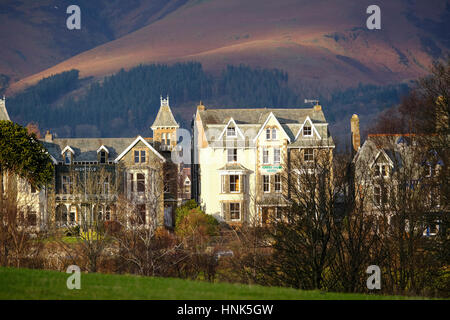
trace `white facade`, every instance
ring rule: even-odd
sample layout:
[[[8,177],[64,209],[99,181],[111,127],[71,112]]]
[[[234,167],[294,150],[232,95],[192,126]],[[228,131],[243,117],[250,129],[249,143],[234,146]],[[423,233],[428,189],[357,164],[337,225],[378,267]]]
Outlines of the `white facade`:
[[[217,109],[205,110],[203,106],[199,106],[193,122],[194,141],[193,146],[193,195],[206,213],[228,223],[265,223],[265,216],[276,214],[279,207],[287,205],[287,186],[283,186],[285,179],[281,179],[282,174],[288,167],[288,149],[305,147],[293,143],[306,141],[314,146],[335,147],[328,133],[321,109]],[[306,136],[301,133],[305,122],[312,127]],[[317,127],[308,115],[310,113],[322,121]],[[286,117],[297,118],[293,120]]]

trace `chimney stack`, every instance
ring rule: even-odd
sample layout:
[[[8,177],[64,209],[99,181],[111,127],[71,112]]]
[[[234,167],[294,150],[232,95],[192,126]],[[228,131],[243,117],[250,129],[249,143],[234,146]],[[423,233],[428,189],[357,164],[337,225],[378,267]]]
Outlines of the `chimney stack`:
[[[357,115],[355,114],[353,114],[351,120],[351,135],[352,149],[352,153],[354,154],[359,150],[360,146],[360,134],[359,119]]]
[[[53,137],[49,130],[47,130],[45,136],[45,142],[53,142]]]
[[[6,107],[6,99],[4,95],[2,96],[4,97],[0,97],[0,120],[10,120]]]
[[[201,103],[203,102],[201,100],[199,104],[197,107],[197,111],[204,111],[205,110],[205,106]]]

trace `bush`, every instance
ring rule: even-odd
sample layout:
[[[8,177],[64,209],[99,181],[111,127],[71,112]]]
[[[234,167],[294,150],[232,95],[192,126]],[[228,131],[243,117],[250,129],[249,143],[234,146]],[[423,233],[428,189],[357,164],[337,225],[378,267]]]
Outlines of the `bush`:
[[[72,228],[68,228],[64,229],[64,235],[69,237],[74,236],[79,236],[80,234],[80,228],[78,225]]]
[[[194,236],[194,233],[201,237],[207,237],[216,235],[218,231],[219,222],[212,216],[204,213],[196,203],[194,200],[190,200],[184,205],[176,209],[176,225],[175,230],[176,234],[182,238],[190,237]]]

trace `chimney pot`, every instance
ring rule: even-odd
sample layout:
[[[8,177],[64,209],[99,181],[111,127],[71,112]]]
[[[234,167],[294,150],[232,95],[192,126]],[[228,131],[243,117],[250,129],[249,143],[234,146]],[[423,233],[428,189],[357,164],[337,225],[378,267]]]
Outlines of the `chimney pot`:
[[[197,111],[204,111],[205,110],[205,106],[203,104],[201,100],[199,104],[197,107]]]
[[[45,135],[45,139],[43,139],[47,142],[53,142],[53,137],[49,130],[47,130]]]

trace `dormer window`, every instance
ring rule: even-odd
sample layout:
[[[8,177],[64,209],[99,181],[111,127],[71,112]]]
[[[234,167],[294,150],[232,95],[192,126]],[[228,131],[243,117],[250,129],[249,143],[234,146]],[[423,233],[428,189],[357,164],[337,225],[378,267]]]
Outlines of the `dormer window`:
[[[234,137],[236,136],[236,132],[235,127],[228,127],[227,130],[227,137]]]
[[[71,163],[71,155],[70,151],[66,151],[64,155],[64,161],[66,165],[70,165]]]
[[[101,164],[105,164],[106,162],[106,153],[105,151],[101,151],[100,154],[100,162]]]
[[[312,136],[312,127],[309,125],[305,124],[303,128],[303,135],[306,136]]]
[[[67,146],[62,150],[61,154],[63,158],[64,164],[69,165],[72,163],[74,154],[75,153],[73,149],[69,146]]]
[[[108,155],[109,152],[107,148],[103,145],[97,150],[98,158],[98,160],[100,164],[103,164],[107,163]]]

